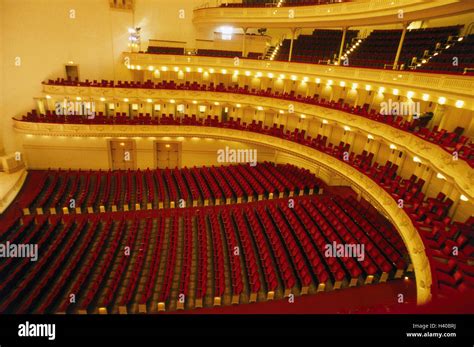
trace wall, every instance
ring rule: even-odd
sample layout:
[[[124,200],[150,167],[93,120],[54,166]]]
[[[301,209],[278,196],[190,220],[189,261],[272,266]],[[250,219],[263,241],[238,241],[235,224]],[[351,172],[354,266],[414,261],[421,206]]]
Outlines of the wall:
[[[25,152],[25,159],[29,169],[46,169],[50,168],[75,169],[107,169],[111,168],[109,156],[108,142],[111,138],[95,137],[55,137],[35,135],[22,135],[21,139]],[[226,148],[233,149],[257,149],[257,161],[274,161],[276,151],[262,146],[253,146],[242,143],[207,138],[157,137],[132,138],[135,142],[137,151],[136,160],[137,168],[143,169],[155,167],[154,142],[159,141],[181,142],[182,154],[180,165],[190,167],[199,166],[222,165],[217,160],[217,150]]]
[[[122,10],[110,10],[108,0],[1,0],[0,5],[0,62],[3,69],[0,86],[0,144],[2,137],[6,150],[10,152],[20,148],[11,132],[11,117],[25,113],[35,107],[33,97],[40,95],[42,81],[49,78],[65,77],[64,65],[70,61],[79,65],[80,79],[131,79],[130,73],[121,60],[121,53],[128,49],[128,28],[134,26],[141,26],[143,46],[151,38],[186,41],[193,40],[196,34],[192,24],[192,10],[202,1],[198,0],[136,0],[135,12]],[[15,66],[15,57],[21,58],[21,66]],[[179,18],[179,9],[184,9],[184,19]]]

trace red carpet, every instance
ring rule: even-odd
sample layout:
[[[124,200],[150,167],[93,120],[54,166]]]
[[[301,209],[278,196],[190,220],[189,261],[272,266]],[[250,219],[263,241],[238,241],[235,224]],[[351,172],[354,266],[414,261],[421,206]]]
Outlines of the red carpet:
[[[318,314],[351,313],[359,313],[370,312],[371,309],[379,305],[393,307],[400,306],[397,302],[397,297],[400,293],[404,295],[404,300],[409,304],[414,304],[416,300],[416,296],[415,279],[408,280],[398,280],[387,283],[350,288],[311,295],[295,297],[295,303],[289,303],[287,299],[249,304],[181,311],[167,312],[171,314]]]

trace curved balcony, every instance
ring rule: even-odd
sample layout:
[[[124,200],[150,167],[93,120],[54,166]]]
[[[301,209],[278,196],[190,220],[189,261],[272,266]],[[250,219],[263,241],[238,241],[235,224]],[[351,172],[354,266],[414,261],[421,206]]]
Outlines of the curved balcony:
[[[360,90],[376,90],[381,87],[386,89],[395,88],[402,93],[412,91],[419,95],[428,93],[433,101],[445,96],[447,106],[455,106],[457,100],[462,99],[466,109],[474,110],[474,98],[472,91],[474,87],[474,79],[468,76],[456,75],[374,69],[337,66],[248,59],[221,58],[201,56],[167,55],[123,52],[124,61],[130,62],[128,66],[131,71],[147,72],[151,70],[171,71],[175,68],[185,72],[187,67],[190,73],[205,73],[211,71],[221,73],[223,69],[229,74],[237,72],[241,75],[252,77],[262,74],[262,79],[271,78],[268,74],[273,74],[274,79],[284,75],[283,79],[289,79],[293,76],[295,81],[301,81],[306,77],[308,81],[325,84],[330,80],[337,86],[340,82],[357,83]]]
[[[269,28],[292,28],[296,27],[325,28],[381,25],[414,21],[466,13],[474,8],[474,3],[469,1],[449,0],[370,0],[326,5],[287,7],[251,8],[204,7],[194,9],[193,21],[194,25],[232,25],[237,27],[254,28],[264,27]]]
[[[439,172],[461,192],[470,199],[474,199],[474,177],[472,173],[472,169],[465,160],[453,160],[453,156],[441,147],[416,135],[377,121],[336,109],[291,100],[296,114],[304,113],[309,120],[316,120],[320,122],[324,119],[331,124],[342,127],[349,126],[352,130],[366,135],[370,134],[375,138],[394,145],[405,152],[421,158],[422,162],[429,164]],[[50,85],[44,85],[44,92],[51,95],[56,95],[62,98],[79,96],[85,99],[91,99],[98,100],[102,97],[117,101],[126,98],[131,102],[145,102],[149,98],[166,101],[171,99],[182,100],[193,100],[203,103],[216,100],[221,104],[234,105],[238,103],[272,109],[277,112],[288,107],[288,100],[276,98],[234,93],[187,90],[117,88],[77,87]],[[15,121],[14,125],[16,130],[27,134],[66,136],[77,133],[76,129],[80,129],[84,136],[100,136],[104,128],[110,136],[150,136],[161,126],[147,125],[137,125],[132,128],[126,125],[87,125],[77,128],[76,124],[60,124],[34,123]]]

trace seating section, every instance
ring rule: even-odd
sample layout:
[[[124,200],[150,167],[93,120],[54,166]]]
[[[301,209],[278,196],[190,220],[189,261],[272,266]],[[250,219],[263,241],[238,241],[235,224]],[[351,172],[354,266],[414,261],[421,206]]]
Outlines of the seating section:
[[[163,54],[180,55],[184,54],[184,48],[175,47],[157,46],[149,46],[147,50],[147,53],[158,54]]]
[[[30,171],[22,196],[15,201],[15,208],[26,213],[64,213],[99,212],[101,208],[105,211],[134,210],[176,206],[182,201],[187,206],[207,205],[211,204],[216,205],[234,202],[259,200],[287,196],[291,194],[299,195],[317,193],[324,183],[307,170],[288,164],[283,165],[264,162],[254,166],[245,165],[229,166],[174,169],[163,169],[127,171],[77,171],[67,170]]]
[[[292,59],[290,60],[294,62],[315,63],[326,63],[329,61],[333,62],[338,56],[343,33],[341,30],[317,30],[319,29],[313,31],[312,35],[299,35],[293,44]],[[282,45],[275,60],[287,61],[289,55],[291,40],[286,38],[282,43]],[[352,41],[358,35],[358,31],[352,30],[347,30],[343,48],[345,49]]]
[[[303,295],[401,278],[409,266],[409,260],[403,243],[394,228],[387,221],[381,229],[377,219],[380,215],[366,215],[351,207],[350,201],[328,194],[293,197],[294,207],[289,207],[287,198],[231,205],[109,213],[18,216],[11,226],[0,228],[0,241],[38,243],[40,256],[37,262],[9,258],[0,261],[0,272],[3,279],[0,289],[0,313],[105,313],[148,312],[225,305],[277,299],[290,294]],[[360,244],[365,246],[364,259],[358,261],[354,256],[334,257],[325,255],[327,245],[340,244]]]
[[[471,54],[474,43],[474,35],[459,36],[463,25],[415,29],[407,30],[398,62],[398,68],[402,70],[412,69],[417,71],[458,73],[472,75],[474,71],[474,62]],[[357,38],[360,32],[353,30],[347,31],[343,47],[343,55],[347,54],[348,61],[344,66],[375,68],[392,68],[402,33],[401,29],[374,30],[365,38]],[[342,36],[342,30],[327,30],[315,29],[311,35],[300,35],[293,41],[292,62],[319,64],[332,64],[337,62]],[[213,49],[199,49],[194,53],[198,55],[232,58],[237,57],[242,58],[242,52]],[[156,47],[151,46],[146,53],[184,55],[184,48],[166,47]],[[291,39],[284,39],[274,60],[288,61]],[[269,1],[255,2],[221,5],[229,7],[243,7],[264,6]],[[330,1],[295,0],[294,5],[287,1],[282,3],[281,6],[305,5],[309,2],[324,4]],[[253,59],[263,59],[263,53],[249,52],[246,58]]]
[[[253,122],[247,125],[231,118],[224,124],[220,124],[217,118],[208,117],[203,124],[188,116],[186,124],[196,124],[210,126],[222,126],[267,134],[309,146],[345,162],[371,178],[397,201],[403,200],[403,208],[421,234],[426,247],[433,271],[433,294],[444,296],[455,291],[470,291],[472,287],[472,263],[474,255],[473,222],[472,218],[465,223],[453,222],[449,216],[453,201],[440,193],[437,197],[426,197],[423,191],[425,181],[413,175],[409,178],[403,178],[398,173],[398,166],[389,161],[382,165],[374,161],[374,154],[364,151],[358,155],[350,150],[350,145],[342,142],[337,145],[328,142],[326,137],[319,135],[314,139],[297,129],[291,132],[275,125],[271,128],[264,127],[261,122]],[[188,178],[194,173],[195,183],[186,183],[190,196],[196,197],[199,189],[201,197],[220,196],[217,188],[221,182],[221,193],[228,197],[231,190],[234,197],[241,195],[246,196],[247,206],[262,194],[269,194],[273,191],[273,199],[288,182],[300,181],[303,186],[298,187],[311,194],[311,175],[289,166],[270,177],[267,172],[273,173],[270,163],[256,166],[261,170],[252,176],[251,167],[242,166],[202,169],[202,176],[196,175],[196,169],[182,175],[183,182],[193,182]],[[344,263],[351,279],[346,278],[338,265],[327,264],[333,266],[331,288],[337,288],[347,282],[351,283],[361,270],[367,277],[363,283],[370,283],[376,278],[385,278],[393,271],[399,276],[406,263],[391,247],[402,247],[395,232],[386,231],[387,221],[367,210],[361,209],[357,201],[332,199],[340,208],[350,211],[354,210],[362,213],[362,218],[353,215],[355,224],[360,224],[367,237],[374,237],[379,251],[372,251],[361,269],[354,267],[349,259]],[[265,214],[258,207],[256,219],[249,217],[249,226],[259,225],[263,227],[262,233],[269,239],[271,249],[287,247],[292,253],[277,255],[273,263],[279,271],[280,281],[275,280],[271,273],[266,274],[265,280],[269,283],[269,288],[275,288],[277,282],[282,292],[287,293],[297,282],[302,293],[310,289],[306,286],[310,281],[309,268],[298,264],[299,257],[294,248],[293,238],[286,234],[285,227],[274,210],[267,206],[270,212]],[[35,182],[43,182],[34,189],[25,189],[29,193],[18,197],[18,207],[31,203],[47,204],[51,201],[63,201],[57,196],[67,196],[67,190],[63,188],[64,172],[55,171],[45,178],[35,177]],[[104,193],[99,193],[99,201],[111,201],[115,204],[136,202],[126,191],[133,191],[133,184],[118,184],[124,181],[125,172],[106,173],[110,179],[105,178]],[[350,227],[352,223],[342,216],[336,207],[329,209],[336,217],[324,216],[341,235],[339,239],[331,233],[326,235],[334,240],[367,240],[364,235],[356,231],[346,234],[342,226]],[[177,200],[177,193],[184,183],[170,184],[176,175],[169,170],[158,171],[154,174],[156,182],[155,191],[162,192],[156,197],[170,196]],[[199,216],[200,239],[208,239],[206,249],[202,245],[200,254],[204,255],[212,244],[216,247],[221,243],[205,234],[204,230],[217,228],[215,220]],[[210,301],[217,305],[220,301],[220,297],[205,300],[206,293],[226,293],[221,282],[211,287],[203,287],[196,295],[199,307]],[[22,214],[16,207],[4,225],[14,226]],[[316,224],[325,230],[324,219],[317,217],[316,211],[309,207],[307,215],[316,219]],[[97,187],[91,183],[94,179],[82,179],[80,184],[96,195]],[[76,191],[78,185],[76,175],[70,174],[68,189]],[[202,283],[208,283],[213,277],[202,270],[199,275]],[[321,213],[328,213],[325,208],[328,202],[324,199],[322,204],[314,203]],[[293,256],[298,274],[287,269],[291,260]],[[272,226],[277,225],[282,238],[278,238],[273,232]],[[205,190],[203,182],[213,176],[214,180]],[[298,224],[289,217],[286,224],[292,227]],[[315,271],[315,276],[327,277],[320,269]],[[257,239],[261,244],[260,254],[265,254],[265,245]],[[370,223],[372,227],[362,220],[374,216]],[[299,235],[301,245],[305,245],[304,236]],[[257,226],[252,235],[258,235],[260,230]],[[326,288],[319,281],[316,288]],[[215,268],[220,277],[223,270]],[[204,259],[199,261],[205,269]],[[374,232],[385,233],[379,237]],[[15,299],[5,304],[7,308]],[[35,210],[29,207],[27,214]],[[244,268],[246,264],[241,263],[239,268]],[[22,231],[13,231],[15,236]],[[220,259],[224,255],[215,253]],[[177,121],[170,115],[170,121]],[[90,193],[82,199],[89,199]],[[306,224],[303,230],[310,230]],[[280,206],[284,214],[286,209]],[[214,262],[214,268],[220,264]],[[255,294],[250,296],[255,300]],[[271,266],[267,263],[264,268]],[[162,306],[167,307],[162,301]]]
[[[349,66],[357,66],[375,68],[382,68],[393,65],[400,40],[402,34],[402,30],[373,30],[367,38],[363,40],[360,44],[349,56]],[[421,58],[425,55],[425,51],[434,51],[438,45],[446,43],[450,37],[459,35],[461,26],[451,26],[449,27],[443,27],[419,29],[408,30],[406,34],[400,55],[398,65],[404,65],[404,69],[408,69],[411,63],[413,57]]]
[[[277,98],[290,101],[310,104],[346,112],[371,119],[394,127],[399,130],[409,132],[425,140],[438,145],[451,154],[455,152],[459,158],[468,162],[470,166],[474,168],[474,145],[469,137],[463,135],[465,129],[461,127],[456,128],[452,133],[435,126],[431,129],[427,125],[432,117],[430,113],[421,115],[416,119],[409,121],[404,116],[381,114],[374,109],[369,110],[369,104],[355,107],[351,106],[342,99],[330,101],[320,98],[318,94],[310,96],[295,95],[294,91],[282,93],[272,92],[271,88],[264,90],[251,89],[247,86],[241,87],[232,86],[226,87],[221,83],[215,86],[213,82],[208,85],[187,82],[179,84],[165,81],[158,83],[148,82],[122,82],[87,80],[83,82],[58,79],[45,82],[50,85],[71,85],[99,87],[134,88],[167,89],[192,90],[226,92]],[[161,117],[140,113],[134,117],[128,117],[125,112],[107,116],[100,112],[93,117],[77,115],[57,115],[53,112],[47,110],[45,114],[40,114],[34,110],[21,118],[22,120],[32,122],[57,123],[92,124],[105,124],[176,125],[180,124],[228,127],[235,127],[255,131],[254,124],[241,124],[234,121],[221,122],[216,119],[198,119],[196,115],[186,115],[180,119],[175,119],[173,115],[162,114]]]
[[[452,41],[443,47],[435,50],[427,60],[427,64],[423,64],[416,70],[427,71],[446,71],[467,74],[474,74],[474,59],[472,55],[474,48],[474,34],[471,34]]]
[[[341,3],[349,0],[281,0],[283,1],[277,0],[244,0],[240,3],[228,3],[224,2],[219,6],[224,7],[249,7],[247,8],[256,7],[283,6],[283,7],[288,6],[305,6],[324,5],[328,4]]]

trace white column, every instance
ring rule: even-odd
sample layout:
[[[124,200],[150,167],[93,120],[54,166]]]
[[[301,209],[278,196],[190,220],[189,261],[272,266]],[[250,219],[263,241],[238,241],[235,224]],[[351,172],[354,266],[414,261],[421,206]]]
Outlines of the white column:
[[[338,58],[338,65],[340,65],[341,58],[344,46],[344,44],[346,36],[347,31],[347,27],[344,27],[343,29],[343,33],[341,42],[340,47]]]
[[[398,61],[400,56],[404,41],[407,29],[407,23],[404,23],[403,25],[403,29],[396,55],[393,65],[393,69],[395,70],[397,69]]]

